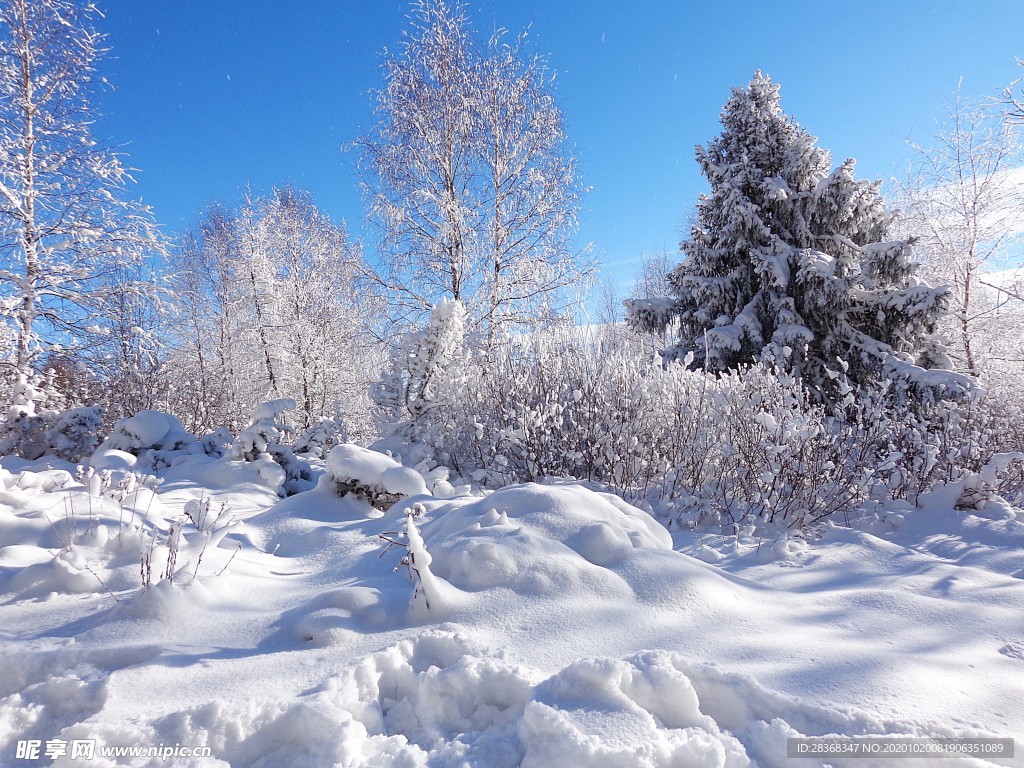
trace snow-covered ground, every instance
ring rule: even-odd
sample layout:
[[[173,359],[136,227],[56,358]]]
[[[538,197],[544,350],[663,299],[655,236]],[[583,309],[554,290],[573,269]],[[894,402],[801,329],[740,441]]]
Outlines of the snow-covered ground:
[[[788,736],[872,735],[1016,737],[1018,755],[1024,755],[1024,511],[994,501],[978,512],[959,512],[939,493],[917,510],[889,507],[861,512],[849,526],[827,526],[809,541],[724,538],[666,525],[617,498],[570,483],[508,487],[486,496],[413,496],[380,513],[352,495],[340,499],[328,477],[315,488],[281,501],[251,464],[197,455],[164,471],[161,486],[114,469],[108,481],[75,476],[75,467],[4,459],[0,495],[0,765],[417,766],[553,767],[887,765],[886,759],[787,759]],[[17,744],[31,739],[45,749],[56,741],[93,740],[99,746],[210,747],[211,757],[118,757],[18,759]],[[983,760],[917,759],[903,765],[986,765]],[[178,537],[172,581],[166,580],[168,543]],[[1024,765],[1020,756],[997,764]]]

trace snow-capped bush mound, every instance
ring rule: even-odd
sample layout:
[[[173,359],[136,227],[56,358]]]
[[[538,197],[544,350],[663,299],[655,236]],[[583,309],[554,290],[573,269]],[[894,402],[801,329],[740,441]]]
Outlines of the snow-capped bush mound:
[[[188,432],[176,416],[154,410],[142,410],[132,416],[116,422],[111,433],[95,452],[89,463],[96,469],[110,462],[111,451],[123,452],[137,457],[136,466],[146,471],[154,471],[170,466],[182,457],[203,452],[202,448],[195,436]]]
[[[59,410],[65,399],[51,382],[45,382],[41,376],[28,377],[19,373],[11,393],[13,402],[0,426],[0,455],[14,455],[33,460],[49,455],[68,461],[76,462],[89,455],[95,448],[103,428],[102,409],[98,407],[82,407]]]
[[[227,427],[221,427],[203,436],[199,439],[200,445],[204,453],[215,458],[220,458],[226,455],[234,441],[234,437]]]
[[[351,444],[343,444],[334,447],[327,456],[326,473],[321,479],[321,485],[333,486],[338,496],[350,493],[366,498],[373,505],[388,505],[404,497],[429,494],[424,477],[414,470],[403,466],[389,456]]]
[[[8,418],[0,427],[0,455],[16,455],[33,460],[49,455],[71,462],[78,461],[90,454],[99,442],[99,434],[103,428],[102,411],[95,407],[82,407],[61,411],[43,411],[37,414],[15,406],[11,408]]]
[[[176,416],[153,410],[143,410],[132,416],[118,421],[103,446],[136,454],[145,449],[167,450],[171,451],[182,450],[196,442],[195,437],[186,431]]]
[[[323,419],[304,430],[296,437],[293,447],[295,453],[301,455],[310,455],[316,458],[323,458],[334,446],[348,442],[347,431],[343,423],[334,419]]]
[[[308,462],[296,456],[291,446],[285,442],[294,431],[284,420],[285,412],[296,408],[296,400],[283,398],[261,404],[255,411],[252,424],[242,430],[228,449],[227,454],[230,458],[253,463],[265,483],[283,496],[296,494],[314,487],[312,471]]]
[[[280,444],[293,430],[283,422],[284,413],[297,407],[294,399],[278,399],[264,403],[257,407],[251,424],[240,431],[230,450],[232,458],[254,461],[262,454],[266,454],[272,446]]]

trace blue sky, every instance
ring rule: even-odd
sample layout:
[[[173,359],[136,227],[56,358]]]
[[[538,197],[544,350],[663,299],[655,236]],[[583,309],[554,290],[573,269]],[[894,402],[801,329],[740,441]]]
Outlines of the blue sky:
[[[536,50],[549,54],[571,138],[577,144],[585,183],[593,188],[584,201],[579,241],[596,243],[596,255],[615,274],[629,276],[639,252],[664,247],[674,251],[693,202],[704,187],[692,150],[718,133],[718,113],[732,86],[743,85],[758,67],[781,83],[783,104],[838,160],[855,156],[860,177],[887,179],[908,160],[907,139],[926,140],[942,103],[962,76],[965,95],[990,96],[1024,73],[1013,57],[1024,57],[1024,1],[1008,0],[910,2],[906,0],[733,2],[478,0],[470,5],[476,27],[486,32],[498,25],[516,32],[528,26]],[[341,148],[372,124],[371,90],[382,85],[382,49],[399,45],[408,5],[397,0],[174,0],[106,0],[102,25],[112,50],[102,69],[115,86],[98,100],[103,116],[95,132],[123,147],[139,172],[136,193],[152,206],[158,220],[171,235],[193,220],[208,201],[233,202],[246,182],[261,191],[286,181],[310,190],[324,209],[362,235],[362,205],[354,169],[355,157]]]

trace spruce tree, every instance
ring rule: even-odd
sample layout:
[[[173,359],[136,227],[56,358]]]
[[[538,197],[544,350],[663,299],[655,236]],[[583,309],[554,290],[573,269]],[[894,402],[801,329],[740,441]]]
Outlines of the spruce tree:
[[[813,392],[828,397],[829,371],[847,363],[849,379],[859,383],[882,373],[917,387],[939,383],[940,377],[925,374],[925,369],[949,365],[933,335],[950,299],[946,287],[934,288],[915,277],[910,240],[888,241],[890,219],[877,184],[855,179],[852,158],[831,171],[831,157],[804,128],[780,109],[778,85],[758,71],[746,88],[735,88],[720,117],[724,131],[706,147],[697,147],[697,160],[712,189],[700,199],[690,237],[680,245],[685,260],[668,274],[672,295],[664,300],[629,300],[630,320],[637,329],[660,332],[677,322],[679,342],[665,351],[670,358],[691,355],[695,365],[722,372],[758,362],[776,364],[799,375]],[[963,384],[947,377],[946,383]]]

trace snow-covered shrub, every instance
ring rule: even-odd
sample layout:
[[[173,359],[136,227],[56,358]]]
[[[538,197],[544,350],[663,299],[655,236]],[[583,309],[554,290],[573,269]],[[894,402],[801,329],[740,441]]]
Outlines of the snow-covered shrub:
[[[223,502],[214,509],[208,496],[198,499],[192,499],[185,503],[182,515],[171,521],[166,533],[155,528],[141,532],[140,570],[143,588],[149,588],[155,583],[164,581],[175,583],[187,577],[193,582],[198,576],[206,551],[215,551],[237,522],[227,510],[227,505]],[[233,553],[226,563],[216,574],[223,572],[234,557]]]
[[[267,454],[272,446],[282,444],[293,432],[292,427],[285,423],[283,417],[285,411],[296,409],[296,401],[283,398],[261,404],[256,410],[250,425],[241,430],[231,446],[230,452],[233,458],[252,462]]]
[[[437,578],[430,569],[432,558],[414,521],[426,511],[422,504],[416,503],[407,509],[405,525],[403,531],[390,531],[378,536],[387,543],[382,556],[395,546],[406,549],[406,553],[393,571],[398,573],[404,566],[410,579],[416,582],[412,600],[414,604],[422,596],[425,609],[429,611],[431,595],[440,591]]]
[[[316,458],[324,458],[334,446],[348,442],[347,431],[344,424],[334,419],[324,419],[307,428],[297,436],[292,447],[295,453],[301,455],[310,455]]]
[[[97,456],[111,450],[124,452],[138,457],[137,467],[152,472],[172,465],[177,458],[201,452],[202,448],[195,437],[184,429],[183,425],[175,416],[158,411],[144,410],[132,416],[116,422],[110,434],[97,451]]]
[[[351,493],[366,500],[375,507],[386,508],[403,498],[429,493],[422,475],[412,469],[403,466],[387,455],[351,444],[343,444],[334,447],[326,458],[326,472],[319,481],[321,486],[330,487],[339,496]]]
[[[687,365],[689,360],[666,362],[642,352],[643,347],[582,335],[577,328],[520,338],[466,362],[466,375],[439,383],[438,397],[445,398],[446,407],[428,411],[403,426],[420,448],[430,450],[434,461],[488,487],[567,476],[602,483],[633,499],[654,498],[680,511],[701,512],[730,525],[748,514],[772,524],[800,525],[827,517],[867,496],[871,461],[878,450],[858,444],[857,428],[827,414],[824,407],[811,401],[796,378],[759,365],[741,374],[708,375]]]
[[[981,508],[988,501],[997,496],[1008,496],[1013,502],[1017,502],[1024,486],[1024,452],[995,454],[979,471],[968,473],[963,479],[963,484],[955,505],[960,508]]]
[[[46,455],[51,455],[74,463],[89,455],[97,445],[103,427],[102,410],[97,407],[81,407],[60,411],[43,411],[34,415],[23,411],[12,414],[4,425],[0,439],[0,454],[16,454],[28,459],[36,459]]]
[[[389,365],[382,378],[373,388],[372,397],[378,408],[393,424],[408,419],[414,420],[432,411],[446,407],[452,388],[445,385],[453,378],[458,378],[460,365],[464,357],[464,343],[466,312],[460,301],[443,299],[434,307],[426,324],[421,330],[407,333],[392,353]]]
[[[987,402],[979,390],[973,398],[929,401],[906,396],[896,385],[888,386],[884,381],[860,391],[857,400],[858,412],[851,417],[861,424],[871,424],[883,434],[877,474],[888,495],[916,503],[921,494],[934,489],[937,485],[957,482],[969,475],[980,471],[999,450],[992,403]]]
[[[69,461],[76,461],[86,456],[95,449],[104,426],[101,408],[85,406],[61,411],[57,413],[45,435],[50,447],[48,452]]]
[[[235,438],[227,427],[221,427],[199,438],[199,444],[205,454],[216,458],[220,458],[226,455]]]
[[[404,439],[413,443],[402,454],[424,468],[442,466],[485,487],[569,477],[600,483],[635,501],[644,500],[681,522],[710,521],[733,527],[745,519],[796,528],[844,512],[870,496],[916,500],[923,492],[980,471],[996,452],[1013,450],[1000,441],[991,408],[976,389],[973,397],[951,400],[923,398],[907,390],[913,383],[885,378],[858,386],[848,378],[846,362],[838,359],[825,372],[835,397],[829,405],[818,401],[795,375],[763,364],[716,375],[691,367],[691,359],[664,361],[646,351],[644,345],[570,327],[511,339],[487,353],[463,358],[460,375],[439,379],[435,397],[446,406],[427,409],[399,424]]]
[[[93,452],[103,429],[102,409],[95,407],[81,407],[68,409],[48,408],[47,405],[60,405],[64,399],[38,376],[31,380],[20,374],[14,386],[14,404],[10,407],[6,419],[0,427],[0,455],[17,455],[31,460],[50,455],[76,463]]]
[[[742,374],[732,373],[719,379],[719,400],[711,410],[719,431],[718,443],[708,456],[713,474],[702,478],[698,498],[712,511],[733,523],[746,516],[768,523],[798,528],[844,511],[866,497],[871,485],[878,435],[872,435],[847,422],[829,415],[823,406],[815,403],[795,376],[758,365]]]
[[[292,428],[284,422],[283,415],[286,411],[296,409],[296,402],[292,399],[278,399],[261,404],[254,414],[252,424],[242,430],[231,445],[228,454],[231,458],[252,463],[256,466],[262,478],[281,495],[292,495],[313,487],[312,473],[308,462],[296,456],[291,446],[285,442],[293,432]]]

